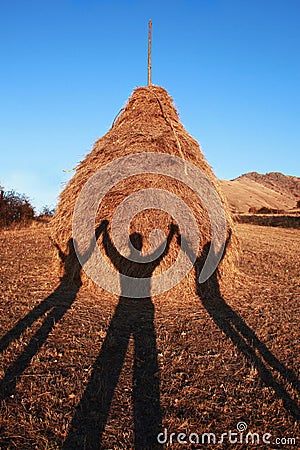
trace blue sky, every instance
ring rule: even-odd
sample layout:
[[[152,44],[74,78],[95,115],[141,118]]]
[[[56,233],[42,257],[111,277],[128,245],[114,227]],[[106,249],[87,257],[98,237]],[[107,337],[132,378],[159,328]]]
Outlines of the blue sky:
[[[107,132],[114,118],[135,87],[145,85],[147,81],[147,30],[149,17],[153,19],[153,82],[166,88],[174,100],[186,129],[198,140],[207,159],[219,178],[231,179],[249,171],[267,172],[280,171],[286,174],[300,176],[299,152],[300,148],[300,0],[202,0],[170,1],[30,0],[0,0],[0,185],[27,194],[38,209],[44,205],[54,206],[60,190],[72,174],[62,171],[72,169],[91,149],[95,140]]]

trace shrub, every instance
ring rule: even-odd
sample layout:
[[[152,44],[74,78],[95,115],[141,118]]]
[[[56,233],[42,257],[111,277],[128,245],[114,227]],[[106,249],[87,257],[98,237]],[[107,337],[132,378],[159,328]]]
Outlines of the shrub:
[[[2,188],[0,191],[0,227],[5,227],[9,226],[14,223],[28,223],[32,221],[34,217],[34,209],[30,203],[29,199],[23,194],[19,194],[12,190],[10,191],[6,191]]]

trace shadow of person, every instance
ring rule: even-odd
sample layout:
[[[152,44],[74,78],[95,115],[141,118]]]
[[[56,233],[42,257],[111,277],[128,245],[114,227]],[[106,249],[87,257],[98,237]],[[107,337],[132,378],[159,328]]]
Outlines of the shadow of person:
[[[73,239],[69,239],[67,249],[69,250],[65,253],[62,252],[58,245],[54,243],[57,248],[62,263],[64,268],[64,272],[59,285],[52,294],[51,294],[35,307],[23,318],[19,320],[15,326],[0,339],[0,351],[3,352],[13,341],[17,339],[40,318],[46,315],[45,319],[40,327],[32,337],[20,355],[7,369],[0,383],[0,401],[9,396],[14,392],[18,378],[30,364],[31,360],[37,353],[45,341],[55,325],[59,322],[75,300],[78,291],[81,285],[81,272],[82,268],[76,256]],[[87,261],[95,245],[93,241],[89,248],[82,257],[83,262]]]
[[[128,259],[122,256],[117,250],[110,239],[107,229],[108,222],[103,222],[103,246],[108,257],[120,274],[121,290],[121,295],[113,317],[111,321],[99,355],[94,364],[92,374],[76,411],[67,437],[62,449],[98,449],[102,441],[102,436],[107,422],[113,396],[125,358],[131,335],[134,341],[133,383],[132,394],[134,417],[134,432],[135,448],[159,448],[157,436],[161,429],[161,419],[159,377],[159,369],[157,357],[156,336],[154,324],[154,306],[151,300],[151,278],[155,269],[168,252],[171,240],[177,229],[174,225],[170,227],[170,231],[165,242],[160,245],[151,256],[152,262],[143,262],[146,258],[141,254],[135,261],[131,260],[133,250]],[[147,280],[142,289],[143,297],[133,298],[126,296],[131,288],[127,283],[136,283],[135,278],[143,278]],[[143,237],[138,233],[133,233],[130,237],[131,242],[137,251],[141,252],[143,244]],[[122,278],[122,274],[131,279]]]
[[[263,383],[267,386],[273,388],[277,398],[281,399],[286,410],[296,419],[300,420],[300,411],[298,406],[287,391],[282,383],[276,380],[270,370],[276,370],[284,381],[290,384],[300,393],[300,383],[295,373],[280,362],[241,317],[226,302],[221,294],[216,270],[206,282],[202,284],[198,282],[201,271],[209,250],[211,244],[209,241],[204,247],[201,256],[195,259],[195,281],[197,293],[204,307],[212,319],[221,331],[227,336],[253,367],[255,367]],[[185,240],[187,250],[187,254],[190,259],[194,256],[189,243]],[[186,238],[179,235],[181,241]],[[225,248],[225,252],[229,241],[228,239]]]

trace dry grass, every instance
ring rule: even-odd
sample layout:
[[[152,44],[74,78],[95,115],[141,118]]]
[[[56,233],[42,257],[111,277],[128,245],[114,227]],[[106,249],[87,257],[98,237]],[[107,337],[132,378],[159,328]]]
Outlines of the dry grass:
[[[172,302],[160,297],[154,298],[156,343],[159,371],[155,376],[160,382],[160,401],[163,424],[170,432],[213,432],[218,433],[235,430],[237,422],[244,420],[251,432],[270,433],[275,437],[297,437],[299,447],[299,407],[297,403],[299,387],[299,322],[300,262],[298,256],[300,237],[299,230],[268,228],[238,223],[237,228],[242,247],[241,268],[246,274],[245,284],[237,290],[228,289],[226,296],[211,296],[191,289],[188,282],[184,298],[181,291],[174,288]],[[1,301],[0,305],[1,323],[1,376],[0,449],[42,450],[62,448],[78,404],[89,407],[89,412],[82,419],[99,422],[97,402],[102,388],[109,387],[113,377],[114,358],[118,358],[118,348],[109,327],[118,299],[104,294],[98,299],[92,298],[86,290],[65,291],[51,272],[51,252],[46,229],[4,231],[0,236],[1,251],[0,264]],[[133,419],[134,415],[132,397],[136,394],[132,385],[134,350],[134,343],[131,336],[102,439],[102,449],[134,448]],[[100,433],[83,422],[85,432],[98,439]],[[116,326],[126,331],[128,317],[124,315]],[[78,438],[78,445],[69,448],[85,448],[74,430],[70,434]],[[139,332],[147,332],[147,316]],[[135,365],[143,367],[144,361],[136,359]],[[234,448],[250,448],[243,444],[237,444]],[[87,385],[93,391],[87,397]],[[229,448],[220,444],[214,448]],[[149,375],[145,373],[145,387]],[[172,448],[183,448],[175,444]]]
[[[219,182],[214,175],[212,169],[206,161],[197,142],[187,132],[181,123],[172,99],[163,88],[156,86],[136,88],[122,113],[107,134],[97,141],[93,149],[78,166],[75,174],[61,194],[59,205],[52,224],[52,235],[54,240],[64,254],[68,254],[69,250],[68,245],[72,236],[72,220],[75,204],[80,192],[91,176],[105,165],[121,157],[145,152],[170,154],[182,158],[198,167],[208,177],[221,199],[226,214],[228,243],[225,255],[220,266],[220,283],[225,286],[232,282],[238,251],[238,245],[233,231],[233,225],[227,205],[219,186]],[[121,202],[134,192],[149,188],[162,189],[174,194],[183,200],[193,213],[200,231],[201,241],[199,256],[205,246],[211,239],[209,218],[205,207],[193,191],[181,182],[162,175],[151,175],[141,174],[127,179],[116,184],[107,195],[102,203],[96,219],[95,229],[104,218],[111,222],[114,213]],[[161,228],[167,236],[171,221],[170,217],[153,209],[140,214],[132,224],[131,232],[142,231],[146,239],[153,228]],[[96,285],[92,284],[83,276],[83,283],[92,291],[99,292]],[[170,259],[176,258],[176,246],[170,246]],[[74,265],[74,252],[70,251],[72,257],[68,259],[68,266]],[[210,197],[211,209],[216,210],[214,200]],[[190,289],[194,281],[191,276],[190,283]],[[86,216],[90,212],[87,207]],[[172,263],[167,261],[166,266]]]

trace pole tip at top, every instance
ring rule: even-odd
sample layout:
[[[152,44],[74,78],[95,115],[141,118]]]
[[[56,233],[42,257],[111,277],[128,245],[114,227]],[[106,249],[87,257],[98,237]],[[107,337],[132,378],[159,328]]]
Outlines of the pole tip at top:
[[[151,54],[152,36],[152,21],[153,20],[149,19],[148,26],[148,86],[151,86],[152,82],[151,81],[152,70],[151,61]]]

